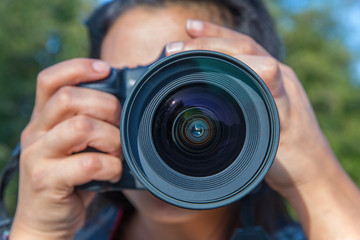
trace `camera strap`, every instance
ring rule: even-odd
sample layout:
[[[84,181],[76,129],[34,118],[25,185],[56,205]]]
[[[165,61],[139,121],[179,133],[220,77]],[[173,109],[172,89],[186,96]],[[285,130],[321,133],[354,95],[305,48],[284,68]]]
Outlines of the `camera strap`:
[[[12,154],[10,159],[7,164],[3,169],[1,173],[0,182],[0,229],[9,228],[12,222],[12,218],[9,217],[8,214],[5,204],[5,191],[8,185],[18,171],[19,165],[20,148],[20,144],[18,144],[14,150]]]

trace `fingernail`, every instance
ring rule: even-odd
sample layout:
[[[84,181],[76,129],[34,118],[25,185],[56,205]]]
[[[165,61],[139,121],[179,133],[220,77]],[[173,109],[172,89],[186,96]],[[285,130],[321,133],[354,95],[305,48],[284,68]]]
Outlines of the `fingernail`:
[[[188,30],[201,31],[203,30],[204,25],[202,21],[189,19],[187,21],[186,27]]]
[[[166,46],[166,52],[170,54],[171,53],[178,52],[182,50],[184,45],[184,43],[182,42],[170,42],[172,43],[168,43]]]
[[[103,72],[107,71],[110,67],[106,62],[99,60],[95,61],[92,64],[92,66],[95,72]]]

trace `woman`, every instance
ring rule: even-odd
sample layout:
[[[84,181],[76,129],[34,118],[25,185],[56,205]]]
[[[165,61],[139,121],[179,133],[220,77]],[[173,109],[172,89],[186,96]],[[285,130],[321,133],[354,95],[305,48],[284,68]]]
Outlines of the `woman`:
[[[222,1],[130,0],[126,1],[114,1],[97,12],[89,22],[93,35],[92,56],[103,60],[85,59],[75,59],[63,62],[42,71],[38,77],[36,102],[31,121],[23,132],[21,140],[22,150],[18,205],[11,233],[10,239],[72,239],[83,225],[86,218],[86,209],[95,197],[94,193],[75,190],[74,187],[95,180],[116,182],[121,178],[122,156],[119,128],[121,106],[114,96],[93,90],[76,87],[80,82],[94,81],[108,76],[110,67],[132,67],[149,64],[157,58],[165,45],[167,56],[182,51],[200,49],[219,51],[230,55],[244,62],[256,71],[268,86],[278,107],[281,125],[281,138],[276,159],[266,178],[267,185],[291,203],[299,217],[302,228],[309,239],[355,239],[360,236],[360,193],[339,165],[320,129],[308,100],[296,76],[291,69],[278,61],[279,47],[273,27],[266,11],[260,1]],[[134,210],[117,227],[114,239],[229,239],[237,227],[245,225],[234,212],[241,208],[241,202],[213,210],[199,211],[181,209],[162,202],[147,192],[127,190],[122,192]],[[282,219],[267,220],[265,212],[258,221],[264,226]],[[281,230],[276,223],[272,230],[274,238]],[[82,152],[88,147],[94,147],[102,152]],[[276,210],[276,200],[272,206]],[[273,215],[282,218],[283,214]]]

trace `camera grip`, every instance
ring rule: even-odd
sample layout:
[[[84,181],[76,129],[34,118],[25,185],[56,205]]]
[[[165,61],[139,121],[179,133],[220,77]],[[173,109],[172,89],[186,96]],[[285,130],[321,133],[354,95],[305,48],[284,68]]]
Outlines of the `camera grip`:
[[[121,104],[124,105],[125,99],[131,90],[134,84],[147,69],[147,67],[139,67],[135,69],[118,69],[112,68],[109,76],[105,78],[95,82],[87,83],[82,83],[78,86],[101,91],[109,93],[117,97]],[[123,189],[145,189],[136,179],[131,173],[126,161],[123,161],[123,168],[122,177],[120,181],[116,183],[112,183],[104,181],[92,181],[86,184],[77,187],[77,189],[100,192],[111,191],[117,191]],[[89,148],[84,151],[98,151],[95,149]]]
[[[121,76],[122,71],[118,69],[112,68],[111,69],[109,76],[96,82],[84,83],[79,84],[80,87],[88,88],[98,90],[100,91],[109,93],[115,96],[119,99],[120,103],[123,104],[126,96],[127,91],[125,82],[123,78]]]

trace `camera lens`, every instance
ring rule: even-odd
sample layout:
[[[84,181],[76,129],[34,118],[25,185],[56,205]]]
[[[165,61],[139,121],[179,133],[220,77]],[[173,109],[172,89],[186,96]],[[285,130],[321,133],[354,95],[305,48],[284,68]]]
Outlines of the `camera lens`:
[[[152,129],[153,141],[158,153],[166,164],[179,173],[190,176],[203,177],[212,175],[222,171],[228,167],[237,157],[243,146],[246,132],[245,120],[242,111],[236,102],[226,91],[215,85],[203,83],[189,84],[175,90],[167,95],[159,106],[154,116],[153,125]]]
[[[172,139],[177,145],[181,149],[185,152],[196,154],[201,152],[205,152],[210,150],[216,146],[218,138],[217,138],[219,130],[219,123],[215,119],[217,118],[211,112],[204,108],[194,107],[190,107],[190,108],[183,110],[177,117],[174,122],[172,130]]]
[[[263,179],[274,160],[279,139],[279,121],[275,103],[266,85],[252,69],[236,59],[220,53],[207,51],[189,51],[172,55],[152,65],[133,87],[123,106],[120,130],[122,146],[126,162],[131,172],[139,182],[130,179],[126,181],[137,186],[142,186],[161,199],[176,206],[193,209],[207,209],[220,207],[238,200],[252,191]]]

